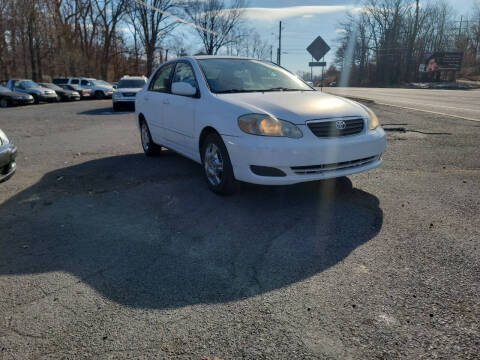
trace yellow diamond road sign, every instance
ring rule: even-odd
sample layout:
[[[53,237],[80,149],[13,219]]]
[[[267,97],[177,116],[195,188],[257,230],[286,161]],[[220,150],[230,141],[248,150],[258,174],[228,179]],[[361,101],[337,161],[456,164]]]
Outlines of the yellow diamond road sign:
[[[330,49],[330,48],[326,42],[319,36],[307,47],[307,51],[312,55],[314,59],[318,61],[325,56],[325,55]]]

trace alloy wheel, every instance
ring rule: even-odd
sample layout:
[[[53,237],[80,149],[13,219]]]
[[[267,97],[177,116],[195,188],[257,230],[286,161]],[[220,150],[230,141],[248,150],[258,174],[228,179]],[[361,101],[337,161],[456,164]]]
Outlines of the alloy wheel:
[[[207,178],[212,185],[217,186],[222,182],[223,174],[223,161],[221,153],[219,148],[215,144],[211,143],[206,147],[204,158],[204,166]]]
[[[150,140],[149,131],[147,126],[145,122],[142,122],[141,127],[141,138],[142,146],[146,152],[147,150],[148,152],[150,145]]]

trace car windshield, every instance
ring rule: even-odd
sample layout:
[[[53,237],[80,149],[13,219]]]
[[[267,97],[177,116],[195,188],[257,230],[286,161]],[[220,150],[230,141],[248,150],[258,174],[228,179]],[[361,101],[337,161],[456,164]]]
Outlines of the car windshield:
[[[3,86],[0,86],[0,92],[9,92],[12,91],[8,88]]]
[[[133,79],[129,79],[127,80],[120,80],[117,86],[118,89],[123,88],[143,88],[143,87],[146,83],[146,81],[144,80]]]
[[[218,93],[257,92],[276,91],[315,91],[293,74],[274,64],[257,60],[245,59],[215,58],[209,59],[199,59],[198,61],[212,92]]]
[[[53,90],[62,90],[62,88],[52,83],[46,83],[42,85],[44,85],[44,86]]]
[[[89,81],[95,85],[107,86],[111,87],[112,85],[105,81],[101,80],[91,80]]]
[[[25,80],[27,81],[21,81],[19,85],[24,88],[36,88],[40,87],[40,85],[30,80]]]

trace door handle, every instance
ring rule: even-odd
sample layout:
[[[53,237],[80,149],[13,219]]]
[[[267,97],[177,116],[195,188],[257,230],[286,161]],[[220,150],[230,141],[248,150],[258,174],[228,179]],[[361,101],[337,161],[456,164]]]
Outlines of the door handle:
[[[164,99],[163,102],[163,104],[169,104],[170,103],[168,99]]]

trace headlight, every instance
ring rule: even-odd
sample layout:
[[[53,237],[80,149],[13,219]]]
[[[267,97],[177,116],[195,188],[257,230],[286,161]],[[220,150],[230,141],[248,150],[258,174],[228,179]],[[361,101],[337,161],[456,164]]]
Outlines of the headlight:
[[[9,141],[7,137],[3,131],[1,129],[0,132],[0,146],[9,144]]]
[[[116,93],[113,93],[113,97],[115,98],[119,98],[123,95],[122,94],[118,92],[114,92]]]
[[[373,130],[377,128],[380,124],[378,119],[374,112],[367,107],[365,105],[364,108],[367,111],[368,115],[368,126],[370,130]]]
[[[303,135],[300,129],[292,123],[282,120],[276,119],[268,115],[260,114],[246,114],[238,118],[238,124],[241,130],[249,134],[267,136],[297,138],[301,138]]]
[[[77,92],[73,92],[72,95],[75,96],[79,96],[81,95]]]

